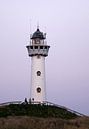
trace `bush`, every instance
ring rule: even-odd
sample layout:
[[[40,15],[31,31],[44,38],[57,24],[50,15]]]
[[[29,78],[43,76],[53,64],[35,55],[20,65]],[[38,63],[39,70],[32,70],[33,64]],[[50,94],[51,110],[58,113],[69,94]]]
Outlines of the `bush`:
[[[73,113],[68,111],[65,109],[53,106],[48,105],[32,104],[10,104],[10,105],[2,107],[1,109],[0,107],[0,117],[15,116],[26,116],[24,115],[28,116],[43,117],[43,118],[52,117],[66,119],[72,119],[77,117],[77,115]]]

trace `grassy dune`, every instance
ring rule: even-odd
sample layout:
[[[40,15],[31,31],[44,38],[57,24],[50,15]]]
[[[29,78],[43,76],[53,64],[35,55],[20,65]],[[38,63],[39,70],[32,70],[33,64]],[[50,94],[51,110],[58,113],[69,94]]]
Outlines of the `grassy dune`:
[[[78,118],[71,120],[65,120],[58,118],[39,118],[35,117],[21,116],[13,116],[15,117],[0,118],[0,129],[89,129],[89,118],[85,117]]]
[[[38,104],[39,105],[29,104],[25,104],[27,105],[21,104],[10,104],[12,105],[5,106],[1,106],[0,109],[0,129],[89,129],[89,117],[82,117],[78,116],[75,114],[65,109],[53,106],[46,105],[42,105]]]
[[[78,117],[77,115],[71,112],[66,110],[66,109],[53,106],[49,105],[33,104],[10,104],[12,105],[4,106],[0,107],[0,117],[15,116],[28,116],[41,117],[45,118],[52,117],[57,118],[68,119],[72,119]]]

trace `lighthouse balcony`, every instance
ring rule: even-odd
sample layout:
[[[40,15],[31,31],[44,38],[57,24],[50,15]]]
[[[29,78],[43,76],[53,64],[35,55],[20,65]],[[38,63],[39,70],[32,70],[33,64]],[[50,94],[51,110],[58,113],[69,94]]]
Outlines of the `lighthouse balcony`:
[[[29,56],[41,55],[46,57],[47,55],[48,57],[48,53],[50,46],[46,45],[36,46],[38,45],[30,45],[32,46],[27,46]]]

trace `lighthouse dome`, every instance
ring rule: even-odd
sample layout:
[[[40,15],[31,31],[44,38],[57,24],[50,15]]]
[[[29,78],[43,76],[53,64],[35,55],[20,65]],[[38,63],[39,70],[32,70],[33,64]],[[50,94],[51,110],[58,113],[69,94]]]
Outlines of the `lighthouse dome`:
[[[37,32],[34,32],[31,38],[32,39],[36,39],[37,38],[41,39],[45,39],[45,38],[42,32],[41,33],[38,27],[36,31]]]

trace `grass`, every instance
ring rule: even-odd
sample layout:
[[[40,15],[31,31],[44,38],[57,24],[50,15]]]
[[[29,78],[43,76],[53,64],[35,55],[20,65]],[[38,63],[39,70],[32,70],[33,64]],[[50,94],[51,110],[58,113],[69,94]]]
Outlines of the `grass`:
[[[7,106],[0,107],[0,117],[15,116],[29,116],[36,117],[49,118],[51,117],[56,118],[69,119],[73,119],[78,117],[77,115],[69,111],[68,111],[65,109],[53,106],[48,105],[34,104],[11,104]]]
[[[65,109],[53,106],[48,105],[32,104],[11,104],[7,106],[4,106],[0,107],[0,129],[89,129],[89,117],[80,117],[73,113],[68,111]]]
[[[79,117],[75,119],[70,120],[72,119],[70,119],[66,120],[58,118],[41,118],[37,117],[21,116],[8,116],[10,117],[0,118],[0,129],[89,129],[89,117]]]

